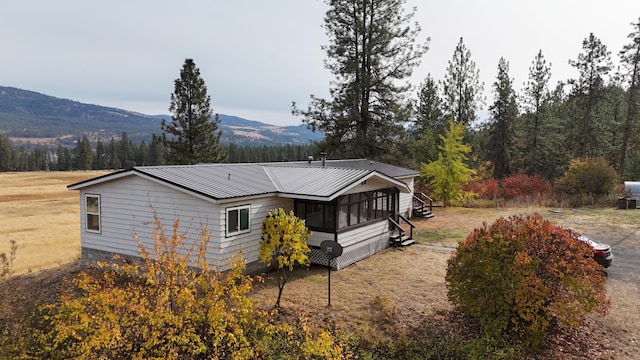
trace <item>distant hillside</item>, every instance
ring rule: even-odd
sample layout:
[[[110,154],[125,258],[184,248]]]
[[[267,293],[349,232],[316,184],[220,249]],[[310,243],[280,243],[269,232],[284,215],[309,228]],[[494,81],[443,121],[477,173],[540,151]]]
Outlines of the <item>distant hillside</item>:
[[[129,138],[135,141],[143,140],[148,141],[152,134],[160,134],[160,122],[163,118],[170,122],[170,115],[147,115],[120,109],[82,103],[66,99],[62,99],[26,90],[0,86],[0,133],[8,134],[11,138],[38,143],[62,143],[72,141],[86,134],[92,139],[100,139],[107,140],[126,132]],[[220,128],[223,132],[223,143],[233,142],[239,145],[248,145],[252,146],[288,144],[304,144],[322,139],[322,135],[311,132],[304,125],[296,126],[276,126],[228,115],[220,114],[221,123]]]

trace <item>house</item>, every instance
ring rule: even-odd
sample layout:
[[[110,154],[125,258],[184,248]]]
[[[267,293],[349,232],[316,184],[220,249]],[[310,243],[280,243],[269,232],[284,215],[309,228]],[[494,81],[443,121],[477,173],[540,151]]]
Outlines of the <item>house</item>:
[[[312,250],[310,257],[313,263],[326,264],[328,260],[319,248],[323,240],[337,241],[343,248],[343,255],[331,261],[331,266],[336,270],[367,257],[388,247],[395,231],[402,232],[397,224],[400,219],[408,220],[412,213],[414,177],[419,175],[416,171],[365,159],[349,160],[323,160],[316,161],[265,163],[176,165],[172,166],[140,166],[69,185],[68,190],[80,190],[81,234],[82,259],[90,261],[111,259],[115,253],[125,258],[137,258],[139,246],[133,236],[134,231],[147,248],[151,248],[154,212],[165,228],[170,227],[175,219],[180,219],[180,231],[185,233],[188,239],[195,241],[204,227],[212,234],[207,259],[224,270],[228,268],[228,258],[241,252],[247,264],[247,272],[259,272],[265,266],[257,261],[262,222],[271,209],[282,208],[286,211],[294,210],[296,216],[302,218],[313,233],[308,242]]]

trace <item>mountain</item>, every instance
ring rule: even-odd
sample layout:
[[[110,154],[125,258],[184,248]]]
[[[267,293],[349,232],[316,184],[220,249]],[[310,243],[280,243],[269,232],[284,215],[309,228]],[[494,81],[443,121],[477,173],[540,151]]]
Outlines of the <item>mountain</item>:
[[[10,137],[25,142],[48,144],[69,144],[86,134],[91,140],[117,138],[124,132],[134,141],[144,140],[149,141],[152,134],[161,134],[160,123],[163,118],[170,122],[170,115],[147,115],[121,109],[83,103],[66,99],[62,99],[26,90],[0,86],[0,133],[6,134]],[[241,145],[253,146],[291,144],[305,144],[323,139],[321,134],[311,132],[305,125],[293,126],[277,126],[229,115],[220,114],[222,137],[222,142],[227,144],[232,142]]]

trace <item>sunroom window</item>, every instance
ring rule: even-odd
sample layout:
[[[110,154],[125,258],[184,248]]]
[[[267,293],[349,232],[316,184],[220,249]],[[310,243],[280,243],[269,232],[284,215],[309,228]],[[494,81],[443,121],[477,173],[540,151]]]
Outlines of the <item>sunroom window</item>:
[[[101,230],[100,199],[100,195],[94,195],[86,194],[85,197],[86,221],[86,231],[99,233]]]
[[[251,231],[250,230],[250,205],[245,205],[243,206],[234,207],[226,209],[227,232],[227,236],[231,236]]]

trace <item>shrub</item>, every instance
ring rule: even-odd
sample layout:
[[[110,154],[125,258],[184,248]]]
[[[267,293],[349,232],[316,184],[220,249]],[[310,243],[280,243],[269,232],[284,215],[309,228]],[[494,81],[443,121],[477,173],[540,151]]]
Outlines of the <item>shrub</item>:
[[[287,281],[287,270],[292,271],[296,263],[309,267],[310,260],[308,255],[310,251],[307,240],[312,233],[305,225],[305,221],[296,217],[293,211],[287,213],[281,208],[269,212],[261,227],[262,234],[259,249],[259,261],[270,267],[273,263],[278,271],[278,286],[279,290],[275,306],[279,307],[284,287]]]
[[[572,160],[567,171],[556,182],[556,186],[559,191],[572,195],[583,195],[588,194],[600,196],[610,194],[613,190],[615,185],[618,181],[618,175],[614,168],[608,164],[604,159],[598,158],[591,158],[584,160]]]
[[[479,322],[486,337],[509,340],[512,335],[534,349],[543,343],[549,330],[554,326],[574,328],[583,324],[585,315],[594,310],[604,315],[610,304],[605,297],[605,278],[601,268],[592,258],[592,248],[578,240],[575,232],[555,226],[538,215],[526,217],[514,216],[507,219],[502,218],[473,231],[464,241],[458,244],[455,255],[448,261],[446,278],[449,300],[463,312]]]
[[[552,188],[550,183],[538,175],[536,174],[530,176],[523,173],[519,173],[503,179],[502,182],[504,197],[507,200],[513,199],[522,196],[544,196],[552,193]]]
[[[172,234],[167,236],[156,215],[152,250],[145,249],[140,241],[141,263],[115,261],[101,264],[93,271],[83,271],[74,279],[73,284],[61,297],[60,303],[49,306],[49,314],[52,325],[49,341],[54,352],[47,357],[78,358],[164,358],[169,359],[188,358],[251,357],[252,351],[247,329],[253,327],[253,306],[246,296],[251,287],[251,280],[242,274],[244,263],[240,260],[234,261],[232,270],[222,273],[210,268],[205,256],[209,241],[209,232],[204,228],[195,248],[186,244],[186,235],[179,231],[179,220],[174,221]],[[192,259],[192,249],[196,252]]]
[[[477,194],[479,198],[484,199],[493,200],[497,199],[501,197],[501,193],[499,181],[493,177],[481,180],[473,180],[462,186],[463,191],[474,193]]]

